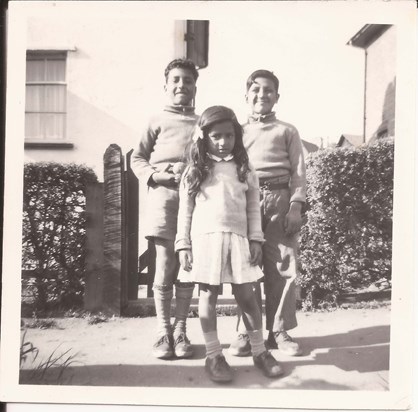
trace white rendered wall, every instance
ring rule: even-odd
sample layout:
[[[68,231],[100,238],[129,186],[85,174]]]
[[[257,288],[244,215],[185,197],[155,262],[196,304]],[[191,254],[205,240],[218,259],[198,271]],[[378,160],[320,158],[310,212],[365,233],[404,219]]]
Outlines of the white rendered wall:
[[[395,91],[394,82],[396,75],[396,27],[392,26],[367,49],[367,69],[366,92],[366,140],[372,137],[382,123],[384,113],[390,115],[389,124],[389,132],[393,137],[395,102]]]
[[[179,13],[160,13],[158,1],[141,12],[129,12],[130,5],[121,4],[118,13],[102,12],[103,6],[95,8],[94,2],[80,2],[82,8],[88,8],[89,12],[70,13],[61,11],[65,4],[47,2],[31,6],[30,2],[24,5],[29,10],[26,41],[28,48],[50,48],[68,45],[77,49],[68,53],[68,93],[67,136],[75,145],[73,150],[25,150],[25,161],[52,160],[85,163],[94,168],[101,181],[103,152],[110,143],[118,143],[125,152],[136,144],[139,133],[150,113],[157,111],[165,103],[163,70],[167,63],[181,51],[181,34],[174,22]],[[255,69],[264,68],[273,70],[280,79],[280,98],[277,111],[280,118],[296,125],[303,139],[318,144],[321,137],[325,141],[337,141],[342,133],[358,134],[362,133],[363,87],[363,55],[361,50],[346,46],[346,42],[362,27],[363,21],[353,17],[344,21],[327,18],[326,14],[304,16],[290,8],[279,14],[272,14],[269,8],[259,8],[256,13],[182,13],[182,18],[210,19],[209,66],[200,72],[196,102],[198,114],[212,104],[224,104],[233,108],[244,122],[247,110],[244,99],[246,77]],[[228,7],[235,7],[233,1]]]

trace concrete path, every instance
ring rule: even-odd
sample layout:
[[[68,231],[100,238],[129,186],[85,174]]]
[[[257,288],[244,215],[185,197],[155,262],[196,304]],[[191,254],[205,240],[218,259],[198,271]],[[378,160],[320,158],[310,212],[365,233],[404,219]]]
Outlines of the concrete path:
[[[285,375],[279,379],[272,380],[264,377],[253,365],[251,357],[239,358],[230,356],[226,349],[234,336],[235,317],[218,317],[219,338],[225,349],[225,354],[235,373],[235,379],[227,387],[246,388],[262,388],[385,391],[389,388],[390,307],[383,307],[375,309],[350,309],[319,313],[298,313],[299,326],[291,334],[301,345],[304,352],[303,356],[293,358],[282,355],[276,350],[271,351],[284,367]],[[159,387],[186,387],[209,388],[219,386],[208,379],[204,371],[205,352],[199,320],[195,318],[188,318],[188,335],[194,345],[195,355],[192,359],[184,360],[175,359],[166,361],[153,358],[150,353],[154,339],[155,317],[142,318],[116,318],[104,323],[89,326],[85,319],[57,319],[58,329],[27,329],[25,340],[30,342],[41,351],[33,363],[29,357],[21,373],[20,383],[45,384],[56,383],[58,370],[53,369],[43,377],[30,370],[54,351],[56,355],[69,351],[65,356],[75,355],[73,364],[65,369],[59,383],[70,385],[79,385]]]

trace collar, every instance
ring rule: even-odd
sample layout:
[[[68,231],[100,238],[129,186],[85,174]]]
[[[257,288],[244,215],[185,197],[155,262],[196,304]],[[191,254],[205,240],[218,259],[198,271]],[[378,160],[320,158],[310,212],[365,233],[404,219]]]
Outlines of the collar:
[[[194,114],[195,109],[194,106],[190,106],[174,105],[167,105],[164,107],[164,111],[167,111],[172,113],[187,114]]]
[[[213,160],[217,162],[225,161],[229,161],[233,159],[234,158],[233,154],[229,154],[229,155],[223,158],[221,158],[215,155],[208,153],[208,157]]]
[[[263,123],[276,119],[275,112],[271,112],[264,115],[249,115],[248,118],[248,123],[263,122]]]

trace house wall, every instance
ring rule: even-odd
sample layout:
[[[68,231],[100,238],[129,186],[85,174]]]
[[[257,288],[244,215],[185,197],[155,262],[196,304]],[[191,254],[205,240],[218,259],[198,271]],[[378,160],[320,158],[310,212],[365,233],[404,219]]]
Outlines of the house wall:
[[[116,143],[126,152],[135,145],[138,139],[138,132],[151,112],[158,107],[163,95],[163,77],[160,68],[174,57],[175,28],[173,20],[159,22],[159,30],[150,34],[148,25],[141,26],[136,19],[86,19],[50,19],[34,18],[29,20],[27,38],[27,47],[31,49],[75,47],[75,51],[68,51],[67,68],[67,127],[66,138],[74,144],[74,148],[67,150],[49,150],[25,149],[25,161],[51,161],[84,163],[93,167],[101,180],[103,155],[109,144]],[[152,37],[152,41],[139,41]],[[157,43],[162,47],[154,47]]]
[[[366,107],[365,111],[366,119],[365,135],[367,140],[387,126],[389,136],[394,136],[395,128],[395,102],[396,80],[396,27],[392,26],[386,31],[373,43],[367,49],[366,97]]]
[[[183,54],[184,45],[181,27],[175,24],[175,16],[150,10],[144,15],[131,13],[99,14],[78,13],[76,17],[58,12],[62,4],[46,2],[29,11],[26,41],[28,49],[60,47],[64,45],[77,49],[68,53],[68,73],[67,138],[74,143],[74,148],[67,150],[53,150],[25,149],[25,161],[53,160],[63,162],[74,161],[92,166],[102,181],[102,160],[104,151],[109,144],[117,142],[125,153],[136,145],[140,131],[150,114],[160,109],[165,100],[163,89],[163,71],[168,61]],[[268,8],[253,14],[218,13],[215,19],[206,14],[197,18],[210,19],[209,56],[209,67],[201,70],[197,86],[196,108],[199,113],[212,104],[223,104],[233,107],[241,121],[245,120],[247,112],[244,96],[246,78],[254,69],[265,68],[273,70],[280,78],[280,99],[276,109],[282,119],[296,125],[303,140],[312,141],[319,136],[335,141],[344,132],[361,133],[363,101],[362,51],[345,47],[346,39],[362,25],[354,23],[339,32],[340,25],[317,25],[314,18],[304,20],[303,31],[297,24],[290,24],[291,16],[281,15],[273,18]],[[50,9],[48,15],[39,11],[39,7]],[[93,8],[94,3],[81,6]],[[306,27],[311,20],[313,28]],[[340,58],[334,58],[336,49]],[[158,1],[151,7],[158,8]]]

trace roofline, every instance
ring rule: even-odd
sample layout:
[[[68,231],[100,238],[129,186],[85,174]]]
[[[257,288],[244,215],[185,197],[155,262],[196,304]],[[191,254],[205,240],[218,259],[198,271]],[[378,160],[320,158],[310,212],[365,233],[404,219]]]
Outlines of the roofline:
[[[346,44],[348,45],[365,49],[367,49],[369,45],[373,43],[377,38],[392,26],[391,24],[365,24]]]

